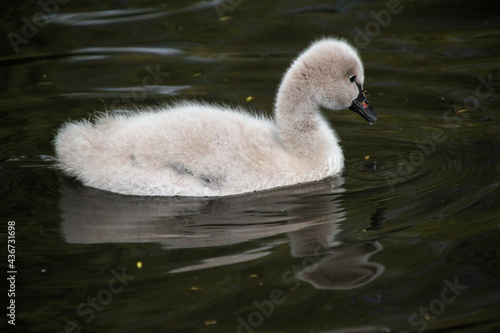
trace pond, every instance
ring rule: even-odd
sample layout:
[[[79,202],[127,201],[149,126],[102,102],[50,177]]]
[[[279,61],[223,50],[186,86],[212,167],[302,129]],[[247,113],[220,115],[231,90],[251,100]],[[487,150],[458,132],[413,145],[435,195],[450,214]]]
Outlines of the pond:
[[[0,49],[0,173],[2,261],[2,331],[17,332],[500,332],[500,120],[500,18],[493,1],[273,1],[222,0],[210,1],[46,0],[1,4],[3,36]],[[373,127],[350,110],[323,113],[340,137],[347,164],[341,177],[278,189],[221,198],[143,197],[119,195],[89,188],[62,175],[55,166],[53,138],[60,125],[70,120],[89,119],[94,113],[187,99],[239,105],[271,116],[276,88],[291,60],[314,40],[326,35],[344,37],[357,47],[365,64],[365,88],[379,119]]]

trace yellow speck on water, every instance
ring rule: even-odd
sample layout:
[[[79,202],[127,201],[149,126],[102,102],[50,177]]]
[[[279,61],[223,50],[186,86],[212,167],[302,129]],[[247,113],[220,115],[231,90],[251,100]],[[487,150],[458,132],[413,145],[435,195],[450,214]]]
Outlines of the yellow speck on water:
[[[224,16],[219,18],[220,22],[224,22],[232,19],[232,16]]]
[[[370,159],[370,155],[367,155],[363,158],[366,160]]]
[[[140,270],[142,267],[142,262],[140,261],[139,260],[136,264],[136,265]]]
[[[252,99],[253,101],[253,96],[248,96],[246,99],[247,102],[251,101]]]
[[[213,319],[211,320],[205,320],[204,323],[206,326],[209,325],[213,325],[217,323],[217,320]]]
[[[261,279],[258,275],[259,274],[250,274],[248,277],[248,279],[254,283],[259,284],[257,285],[261,286],[263,285],[263,281]]]
[[[195,73],[194,72],[193,77],[197,77],[201,76],[202,73]]]
[[[203,290],[203,288],[195,286],[190,287],[190,290],[193,291],[198,291]]]
[[[468,111],[467,109],[462,109],[458,111],[455,113],[457,114]]]

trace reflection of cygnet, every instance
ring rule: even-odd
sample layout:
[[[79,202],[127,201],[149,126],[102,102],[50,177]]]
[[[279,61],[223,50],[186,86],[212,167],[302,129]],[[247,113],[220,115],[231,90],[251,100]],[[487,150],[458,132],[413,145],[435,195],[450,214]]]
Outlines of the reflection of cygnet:
[[[331,249],[325,253],[319,253],[309,258],[319,261],[297,273],[297,278],[310,283],[319,289],[350,289],[362,286],[372,281],[384,271],[384,266],[380,264],[368,261],[370,256],[383,248],[379,242],[370,242]]]
[[[338,199],[334,194],[342,192],[343,177],[336,177],[330,180],[315,182],[254,193],[250,196],[234,196],[209,198],[193,197],[127,196],[86,187],[67,179],[62,182],[60,203],[62,223],[62,233],[66,242],[77,244],[122,243],[159,243],[166,249],[202,248],[215,246],[219,247],[247,242],[252,242],[259,246],[265,243],[267,238],[272,244],[279,234],[296,232],[314,225],[332,224],[327,222],[342,220],[344,213],[340,211]]]
[[[236,194],[319,180],[339,173],[344,167],[344,158],[334,133],[320,113],[320,107],[336,110],[351,108],[372,124],[378,120],[363,92],[364,73],[361,61],[356,51],[343,40],[324,39],[314,43],[293,62],[280,84],[275,103],[275,120],[249,114],[240,109],[233,110],[228,108],[188,102],[157,109],[152,109],[136,113],[97,116],[94,122],[84,121],[65,124],[54,141],[60,169],[70,176],[74,176],[88,186],[123,194],[139,195],[186,196],[219,196]]]

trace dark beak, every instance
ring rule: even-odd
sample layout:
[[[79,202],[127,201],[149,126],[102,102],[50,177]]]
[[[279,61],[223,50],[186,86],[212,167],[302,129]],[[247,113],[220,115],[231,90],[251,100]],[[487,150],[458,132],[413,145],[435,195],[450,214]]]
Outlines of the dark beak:
[[[360,115],[372,125],[377,122],[377,117],[374,111],[366,97],[362,89],[361,85],[357,84],[358,89],[359,93],[358,97],[354,100],[353,100],[352,104],[349,109],[354,111]]]

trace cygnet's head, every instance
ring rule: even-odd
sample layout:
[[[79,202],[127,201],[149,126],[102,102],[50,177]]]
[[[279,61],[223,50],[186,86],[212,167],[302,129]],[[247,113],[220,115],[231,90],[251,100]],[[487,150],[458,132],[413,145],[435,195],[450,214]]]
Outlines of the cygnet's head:
[[[301,86],[310,88],[309,95],[321,106],[333,110],[351,109],[359,114],[371,124],[377,122],[377,117],[365,96],[363,90],[364,72],[362,63],[356,50],[345,41],[331,38],[326,38],[315,42],[296,59],[291,66],[289,72],[296,79],[302,82]]]

